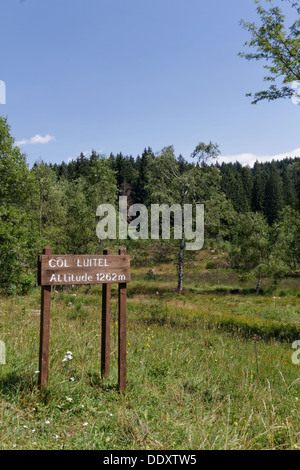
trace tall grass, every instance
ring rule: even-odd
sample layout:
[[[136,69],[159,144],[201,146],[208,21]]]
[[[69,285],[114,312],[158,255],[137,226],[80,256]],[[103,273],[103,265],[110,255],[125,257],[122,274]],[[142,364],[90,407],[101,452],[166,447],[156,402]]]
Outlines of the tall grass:
[[[300,425],[299,408],[300,390],[299,365],[292,363],[291,341],[298,333],[296,297],[287,292],[286,303],[277,304],[278,317],[272,319],[265,313],[274,308],[273,296],[254,297],[240,294],[201,293],[191,290],[179,296],[161,278],[145,280],[143,276],[129,286],[127,350],[128,375],[126,394],[120,395],[117,389],[117,305],[115,296],[112,307],[111,342],[111,377],[102,381],[100,376],[101,304],[101,287],[94,287],[86,297],[82,288],[52,294],[49,386],[41,392],[37,389],[39,336],[39,290],[33,291],[30,296],[0,299],[0,339],[5,341],[7,349],[7,365],[0,365],[0,449],[162,449],[166,450],[191,449],[300,449]],[[288,306],[294,302],[293,321],[289,323]]]

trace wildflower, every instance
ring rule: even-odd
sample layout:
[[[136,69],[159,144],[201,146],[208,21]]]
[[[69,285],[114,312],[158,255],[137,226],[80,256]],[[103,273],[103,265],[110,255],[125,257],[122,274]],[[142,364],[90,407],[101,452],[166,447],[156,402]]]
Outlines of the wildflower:
[[[72,358],[72,352],[68,351],[67,352],[63,360],[61,361],[63,362],[67,362],[68,360],[72,360],[73,356]]]
[[[84,424],[83,422],[83,426],[87,426],[88,424],[88,422],[85,422]]]
[[[66,397],[66,399],[67,401],[72,402],[73,401],[72,398],[68,397]]]
[[[28,426],[24,425],[23,427],[26,429],[28,429]]]
[[[74,382],[75,380],[74,376],[73,378],[72,376],[70,379],[71,382]]]
[[[45,423],[46,424],[50,424],[50,420],[46,420]]]

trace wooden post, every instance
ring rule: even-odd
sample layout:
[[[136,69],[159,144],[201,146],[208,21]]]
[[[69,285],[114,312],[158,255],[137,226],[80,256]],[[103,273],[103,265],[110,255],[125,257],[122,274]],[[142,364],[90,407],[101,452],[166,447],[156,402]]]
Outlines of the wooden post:
[[[51,292],[51,286],[42,286],[41,291],[41,305],[40,328],[40,340],[39,363],[39,377],[38,386],[41,391],[43,387],[48,382],[49,356],[50,329],[50,314]],[[43,254],[48,255],[52,255],[52,249],[47,245],[43,250]]]
[[[120,283],[118,291],[119,302],[118,319],[118,328],[119,332],[118,345],[119,352],[118,361],[118,382],[119,390],[123,393],[126,388],[126,364],[127,360],[126,335],[126,306],[127,284],[125,283]],[[119,251],[119,255],[126,255],[126,248],[121,248]]]
[[[102,324],[101,347],[101,376],[107,378],[109,377],[110,369],[110,333],[111,311],[111,284],[103,284],[102,291]],[[111,254],[110,248],[105,248],[103,251],[103,255],[107,255]]]

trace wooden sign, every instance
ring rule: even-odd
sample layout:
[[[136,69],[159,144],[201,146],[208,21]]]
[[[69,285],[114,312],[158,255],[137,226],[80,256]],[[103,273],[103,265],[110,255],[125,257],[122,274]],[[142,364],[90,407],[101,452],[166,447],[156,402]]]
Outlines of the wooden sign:
[[[45,255],[41,255],[39,261],[39,273],[38,284],[43,286],[58,285],[98,284],[105,283],[125,283],[130,282],[130,257],[125,255]]]
[[[101,351],[101,374],[105,377],[109,377],[110,357],[110,332],[111,310],[111,283],[118,283],[118,324],[119,334],[118,347],[119,351],[118,362],[118,382],[120,391],[124,392],[126,388],[126,310],[127,282],[130,282],[130,257],[126,255],[126,248],[121,248],[118,255],[112,255],[109,248],[103,249],[103,255],[52,255],[52,250],[47,245],[38,259],[38,285],[42,285],[41,301],[40,345],[39,362],[39,386],[40,390],[48,381],[49,359],[50,326],[51,286],[87,284],[103,284],[102,291],[102,328]]]

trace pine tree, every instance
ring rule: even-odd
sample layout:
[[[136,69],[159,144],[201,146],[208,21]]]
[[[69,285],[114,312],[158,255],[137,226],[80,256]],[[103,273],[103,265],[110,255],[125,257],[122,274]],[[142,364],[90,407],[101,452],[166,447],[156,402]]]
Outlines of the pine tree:
[[[264,209],[266,179],[264,174],[263,165],[257,162],[255,162],[253,169],[253,180],[252,203],[252,212],[259,212],[263,213]]]
[[[269,177],[266,183],[265,191],[264,208],[264,213],[266,216],[269,224],[272,225],[277,218],[284,205],[283,198],[283,192],[282,181],[279,174],[278,170],[273,166]]]

